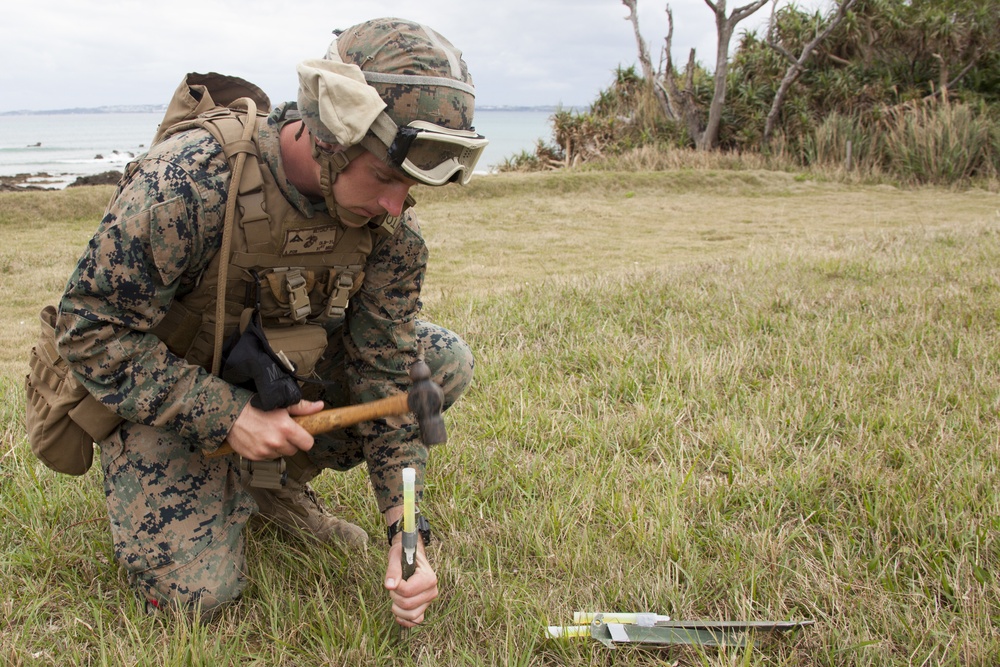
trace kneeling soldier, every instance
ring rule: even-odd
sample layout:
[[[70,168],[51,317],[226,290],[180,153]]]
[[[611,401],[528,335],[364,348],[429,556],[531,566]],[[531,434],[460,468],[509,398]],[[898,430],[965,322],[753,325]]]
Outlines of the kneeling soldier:
[[[298,102],[281,104],[266,116],[224,110],[228,77],[190,75],[174,98],[196,110],[211,108],[189,122],[165,122],[149,151],[129,165],[99,228],[79,262],[60,303],[57,330],[58,350],[92,395],[126,421],[99,444],[115,555],[150,605],[198,606],[206,612],[238,598],[245,585],[243,528],[256,512],[285,529],[353,549],[367,544],[364,530],[329,513],[308,482],[326,468],[343,471],[365,462],[385,525],[392,527],[401,515],[401,470],[415,467],[419,496],[428,455],[411,416],[384,418],[313,438],[291,418],[334,406],[366,402],[409,390],[408,368],[422,358],[451,405],[471,383],[473,362],[469,347],[454,333],[418,318],[427,252],[409,197],[412,186],[467,182],[487,141],[473,130],[474,88],[460,52],[431,28],[404,20],[379,18],[340,32],[325,58],[300,63]],[[251,326],[262,331],[273,349],[290,357],[302,393],[278,402],[252,384],[227,381],[219,337],[232,343]],[[437,592],[437,577],[421,547],[415,576],[401,581],[398,536],[393,537],[385,576],[398,624],[419,624]],[[246,469],[262,469],[282,457],[286,484],[256,484]],[[230,117],[251,126],[251,142],[228,142],[223,127]],[[233,154],[250,152],[238,184],[234,181]],[[237,221],[226,229],[228,196],[238,196]],[[226,441],[239,456],[206,457]]]

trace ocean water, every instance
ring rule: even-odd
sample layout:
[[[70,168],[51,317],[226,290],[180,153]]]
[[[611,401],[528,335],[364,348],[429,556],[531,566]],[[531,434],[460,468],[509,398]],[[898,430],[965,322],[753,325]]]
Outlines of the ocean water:
[[[30,114],[0,116],[0,176],[32,175],[31,181],[49,187],[63,187],[80,176],[96,174],[111,170],[120,171],[132,157],[144,151],[154,134],[163,113],[149,113]],[[478,110],[476,114],[476,129],[491,140],[478,166],[478,170],[484,173],[507,158],[524,151],[532,151],[539,139],[552,141],[551,111]]]

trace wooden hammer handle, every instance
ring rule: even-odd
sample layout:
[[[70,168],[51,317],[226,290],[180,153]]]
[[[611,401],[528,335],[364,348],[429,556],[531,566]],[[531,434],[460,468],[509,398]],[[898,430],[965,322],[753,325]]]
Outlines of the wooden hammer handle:
[[[408,404],[408,394],[402,393],[393,396],[361,404],[330,409],[309,415],[293,416],[293,419],[309,433],[315,435],[324,433],[363,422],[394,415],[407,414],[410,410]],[[225,441],[217,450],[206,455],[209,458],[221,457],[233,453],[233,448]]]
[[[408,396],[404,393],[396,395],[361,404],[330,409],[309,415],[292,417],[296,422],[312,435],[320,434],[363,422],[387,416],[409,413]]]

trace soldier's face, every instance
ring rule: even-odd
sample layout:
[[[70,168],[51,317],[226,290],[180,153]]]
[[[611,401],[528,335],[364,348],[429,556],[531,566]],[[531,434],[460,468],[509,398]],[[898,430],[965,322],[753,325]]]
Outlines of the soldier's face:
[[[387,165],[370,152],[365,151],[360,155],[352,160],[346,169],[340,173],[333,185],[333,194],[339,205],[368,219],[387,213],[393,216],[400,215],[409,190],[418,182],[407,177],[401,172]]]

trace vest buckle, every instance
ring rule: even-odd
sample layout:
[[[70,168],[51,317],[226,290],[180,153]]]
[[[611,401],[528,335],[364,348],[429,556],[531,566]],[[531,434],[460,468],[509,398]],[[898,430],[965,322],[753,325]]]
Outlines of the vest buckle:
[[[253,461],[240,457],[240,470],[249,475],[249,485],[256,488],[280,489],[287,484],[286,462],[283,458],[267,461]]]
[[[305,322],[311,312],[311,305],[306,286],[306,281],[299,270],[289,270],[286,275],[286,287],[288,292],[290,316],[296,323],[301,324]]]
[[[354,283],[354,271],[347,269],[342,271],[337,275],[336,280],[332,287],[331,292],[324,315],[329,320],[340,321],[346,317],[346,309],[349,301],[350,291]]]

